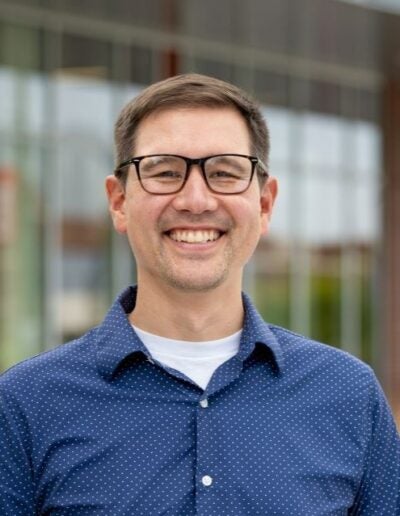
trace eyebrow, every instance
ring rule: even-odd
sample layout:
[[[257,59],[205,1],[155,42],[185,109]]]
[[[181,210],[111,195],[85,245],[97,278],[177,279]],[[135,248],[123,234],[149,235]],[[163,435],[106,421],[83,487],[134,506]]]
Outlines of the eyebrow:
[[[144,159],[142,162],[142,168],[147,162],[147,166],[154,165],[161,163],[167,163],[175,160],[180,157],[179,156],[171,155],[165,155],[159,154],[161,155],[148,156],[145,161]]]
[[[230,165],[237,165],[233,168],[235,168],[238,170],[242,169],[241,168],[238,161],[231,158],[235,158],[236,157],[234,155],[230,156],[224,155],[219,156],[217,155],[212,157],[210,157],[212,158],[207,160],[212,163],[213,159],[214,160],[218,163],[222,163],[222,164],[226,163]]]

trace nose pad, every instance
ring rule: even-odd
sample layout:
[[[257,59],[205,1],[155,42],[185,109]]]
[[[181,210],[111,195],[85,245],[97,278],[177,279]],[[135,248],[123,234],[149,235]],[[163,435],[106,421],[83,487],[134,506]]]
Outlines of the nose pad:
[[[194,165],[190,171],[189,176],[184,186],[181,191],[177,193],[173,201],[174,205],[177,210],[187,210],[196,213],[200,213],[204,211],[211,211],[215,209],[217,205],[217,201],[214,194],[209,189],[207,185],[201,169],[199,165]]]
[[[203,174],[203,172],[200,166],[201,165],[192,165],[190,170],[185,184],[183,190],[187,188],[189,184],[189,188],[193,182],[197,185],[197,189],[199,186],[203,187],[207,190],[209,190],[206,180]]]

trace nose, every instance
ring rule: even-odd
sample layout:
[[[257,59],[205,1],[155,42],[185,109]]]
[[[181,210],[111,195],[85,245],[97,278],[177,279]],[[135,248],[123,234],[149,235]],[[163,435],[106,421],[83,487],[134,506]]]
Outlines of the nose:
[[[209,190],[206,183],[199,165],[192,165],[188,178],[183,189],[175,195],[172,203],[175,209],[181,211],[181,210],[188,211],[195,214],[199,214],[208,211],[214,211],[218,205],[218,200],[215,194]]]

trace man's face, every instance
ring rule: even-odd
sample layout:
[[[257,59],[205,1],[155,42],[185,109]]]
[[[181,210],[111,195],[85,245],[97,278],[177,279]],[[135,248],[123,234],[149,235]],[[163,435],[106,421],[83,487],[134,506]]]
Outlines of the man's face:
[[[244,266],[253,253],[261,234],[266,231],[277,189],[275,180],[270,178],[261,193],[257,178],[254,177],[248,190],[241,194],[227,195],[213,193],[206,186],[199,167],[194,165],[184,189],[175,194],[155,195],[143,191],[132,164],[124,190],[114,176],[107,177],[107,190],[115,228],[122,233],[126,233],[136,259],[139,284],[173,288],[183,291],[207,291],[223,284],[240,286]],[[238,112],[230,108],[203,108],[168,109],[154,112],[141,122],[137,132],[134,156],[157,154],[174,154],[195,158],[224,153],[251,154],[249,132],[245,122]]]

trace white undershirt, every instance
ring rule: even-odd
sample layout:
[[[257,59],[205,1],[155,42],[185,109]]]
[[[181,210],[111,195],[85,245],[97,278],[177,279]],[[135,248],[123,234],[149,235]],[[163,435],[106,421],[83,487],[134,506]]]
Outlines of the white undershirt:
[[[224,338],[211,341],[201,341],[197,342],[176,340],[163,337],[146,332],[132,325],[135,331],[155,360],[184,374],[202,388],[205,389],[214,372],[220,365],[228,360],[238,352],[242,329],[234,334]]]

